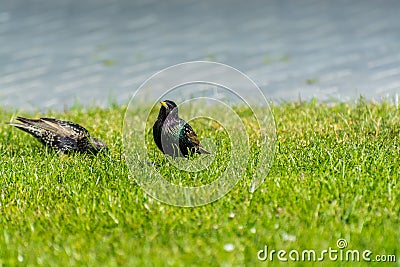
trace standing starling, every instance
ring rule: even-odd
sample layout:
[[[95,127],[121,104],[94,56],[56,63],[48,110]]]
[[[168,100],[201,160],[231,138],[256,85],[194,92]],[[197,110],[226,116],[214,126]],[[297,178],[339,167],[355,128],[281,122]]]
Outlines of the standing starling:
[[[156,144],[161,151],[165,154],[173,156],[182,156],[187,157],[189,153],[192,154],[196,153],[199,154],[211,154],[201,146],[197,136],[191,126],[178,116],[178,106],[172,101],[166,100],[161,102],[160,101],[161,107],[157,120],[153,126],[153,137]]]
[[[60,151],[63,153],[71,152],[90,153],[96,154],[103,149],[107,150],[108,149],[105,143],[95,138],[91,137],[87,129],[75,123],[51,118],[30,119],[21,117],[17,117],[17,120],[23,123],[7,123],[18,128],[32,135],[44,145]]]

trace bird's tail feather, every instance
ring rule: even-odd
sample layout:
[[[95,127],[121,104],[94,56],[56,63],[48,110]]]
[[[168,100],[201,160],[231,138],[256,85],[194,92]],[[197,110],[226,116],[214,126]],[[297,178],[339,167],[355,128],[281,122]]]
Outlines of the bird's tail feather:
[[[39,119],[30,119],[18,116],[16,119],[21,122],[23,123],[30,124],[34,124],[40,121]]]
[[[211,152],[209,152],[202,147],[200,146],[197,151],[199,154],[211,154]]]
[[[24,126],[27,130],[28,129],[31,127],[37,127],[41,129],[49,131],[55,133],[60,133],[60,127],[57,126],[54,122],[50,121],[49,122],[47,118],[35,119],[30,119],[18,116],[17,119],[18,121],[22,122],[23,127],[19,127],[21,130]],[[20,124],[19,124],[17,125],[22,125]]]
[[[25,124],[19,123],[5,122],[5,124],[13,126],[25,131],[28,131],[31,126]]]
[[[31,134],[34,135],[33,130],[36,125],[37,127],[37,124],[39,120],[29,119],[21,117],[17,117],[16,119],[23,123],[6,122],[4,123],[15,127],[16,127],[19,129]]]

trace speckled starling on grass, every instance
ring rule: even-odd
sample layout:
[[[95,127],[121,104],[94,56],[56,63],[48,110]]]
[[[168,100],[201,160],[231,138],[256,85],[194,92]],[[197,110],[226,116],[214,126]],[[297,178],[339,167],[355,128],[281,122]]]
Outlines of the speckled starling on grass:
[[[170,155],[175,157],[182,156],[186,157],[190,154],[211,154],[201,146],[197,136],[191,126],[178,116],[178,106],[172,101],[167,100],[160,102],[161,106],[157,120],[153,127],[153,137],[156,144],[161,151],[165,154]]]
[[[31,119],[20,117],[16,119],[22,123],[8,123],[8,124],[16,127],[32,135],[43,144],[63,153],[73,152],[88,153],[96,154],[102,150],[108,150],[106,144],[98,139],[91,137],[88,130],[78,124],[72,122],[59,120],[58,119],[50,118]]]

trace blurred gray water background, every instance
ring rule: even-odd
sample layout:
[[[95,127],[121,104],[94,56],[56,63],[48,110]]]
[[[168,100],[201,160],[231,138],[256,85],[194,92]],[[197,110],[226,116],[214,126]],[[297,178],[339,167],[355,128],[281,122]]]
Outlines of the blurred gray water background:
[[[321,100],[344,101],[355,99],[362,95],[370,99],[393,99],[400,91],[400,0],[340,0],[324,1],[316,0],[236,1],[228,0],[210,1],[174,0],[170,1],[128,0],[0,0],[0,106],[29,110],[53,108],[57,109],[72,105],[76,99],[83,104],[107,105],[110,98],[125,104],[140,84],[157,71],[174,64],[195,60],[210,60],[227,64],[244,72],[257,83],[267,97],[274,101],[305,99],[316,97]]]

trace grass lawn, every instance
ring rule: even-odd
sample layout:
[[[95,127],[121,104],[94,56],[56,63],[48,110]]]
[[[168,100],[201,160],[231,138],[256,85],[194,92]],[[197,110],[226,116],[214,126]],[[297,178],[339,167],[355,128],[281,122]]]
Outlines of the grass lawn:
[[[74,121],[83,125],[95,136],[105,141],[110,146],[110,152],[96,157],[84,155],[61,155],[46,149],[29,135],[5,124],[0,126],[0,170],[1,176],[0,215],[0,265],[59,266],[163,266],[250,266],[271,264],[269,257],[264,263],[257,258],[258,252],[268,246],[268,250],[285,250],[288,261],[290,251],[297,250],[300,254],[305,250],[315,250],[318,258],[323,250],[357,251],[371,250],[370,259],[375,261],[377,254],[389,259],[391,254],[397,257],[395,265],[400,266],[400,110],[386,103],[367,103],[360,100],[358,104],[340,103],[333,105],[312,101],[307,103],[286,103],[271,107],[276,121],[277,139],[274,164],[264,183],[252,194],[248,189],[248,179],[252,170],[247,168],[247,175],[226,196],[210,204],[194,208],[176,207],[161,203],[146,195],[130,176],[124,158],[121,136],[125,107],[111,106],[107,109],[74,107],[63,112],[50,111],[45,114],[27,114],[0,110],[0,121],[6,122],[17,115],[34,117],[47,116]],[[220,141],[218,158],[229,157],[228,142]],[[161,166],[160,172],[175,182],[174,171]],[[324,264],[335,266],[344,265],[345,261],[331,261],[326,253]],[[344,250],[337,249],[337,241],[341,237],[349,243]],[[164,159],[160,153],[154,152],[152,158],[162,163]],[[208,131],[199,125],[195,127],[201,137]],[[209,167],[218,174],[219,163]],[[276,252],[272,263],[279,263]],[[252,143],[252,152],[258,148]],[[196,178],[188,181],[196,184]]]

